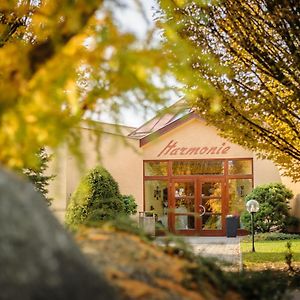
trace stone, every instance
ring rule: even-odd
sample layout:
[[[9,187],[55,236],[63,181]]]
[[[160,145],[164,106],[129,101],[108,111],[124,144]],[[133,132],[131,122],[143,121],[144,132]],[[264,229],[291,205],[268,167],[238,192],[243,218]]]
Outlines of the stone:
[[[72,239],[71,235],[67,232],[51,213],[41,195],[34,191],[33,186],[8,171],[0,169],[0,300],[66,300],[107,299],[111,300],[119,298],[115,290],[104,277],[91,266]]]

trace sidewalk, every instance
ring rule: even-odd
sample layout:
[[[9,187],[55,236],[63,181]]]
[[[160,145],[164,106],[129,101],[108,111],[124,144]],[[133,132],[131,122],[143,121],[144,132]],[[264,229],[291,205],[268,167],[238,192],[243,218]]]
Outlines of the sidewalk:
[[[217,258],[218,260],[226,262],[232,265],[239,270],[243,269],[242,268],[242,264],[240,246],[240,237],[233,238],[221,237],[181,237],[186,243],[190,245],[195,253],[201,255],[205,257],[210,257]]]

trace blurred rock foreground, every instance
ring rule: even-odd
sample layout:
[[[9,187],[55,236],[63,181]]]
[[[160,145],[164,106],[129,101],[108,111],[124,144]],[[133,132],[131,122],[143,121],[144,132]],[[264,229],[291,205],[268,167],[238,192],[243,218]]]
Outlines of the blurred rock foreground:
[[[137,299],[174,300],[189,299],[193,300],[212,299],[227,299],[233,300],[242,299],[239,295],[232,291],[223,292],[209,282],[209,278],[203,278],[201,284],[196,283],[192,277],[192,272],[186,271],[198,268],[195,263],[179,256],[173,252],[171,247],[169,248],[170,252],[165,252],[157,246],[150,243],[145,242],[137,236],[129,234],[125,232],[113,232],[108,229],[88,228],[83,228],[77,235],[76,240],[83,252],[88,256],[95,267],[118,287],[120,295],[126,299]]]
[[[232,291],[222,292],[204,276],[201,280],[201,285],[193,281],[192,272],[186,272],[187,269],[196,270],[194,262],[164,252],[156,246],[145,242],[137,236],[122,232],[100,229],[82,229],[75,239],[94,267],[90,264],[69,235],[51,214],[43,201],[30,184],[24,182],[6,171],[0,170],[0,300],[41,300],[122,299],[176,299],[242,299],[239,295]]]
[[[0,169],[0,290],[0,300],[54,300],[119,299],[109,283],[92,268],[71,238],[50,212],[41,196],[36,193],[31,185],[22,181],[12,174]]]

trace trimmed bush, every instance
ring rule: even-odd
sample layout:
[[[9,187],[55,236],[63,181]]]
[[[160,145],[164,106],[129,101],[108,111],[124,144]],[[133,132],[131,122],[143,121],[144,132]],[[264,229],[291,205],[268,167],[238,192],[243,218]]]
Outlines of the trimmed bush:
[[[255,240],[258,241],[271,241],[290,240],[300,240],[300,234],[293,234],[278,232],[271,232],[269,233],[260,233],[255,235]],[[252,236],[248,236],[243,238],[243,241],[251,242],[252,240]]]
[[[122,198],[124,203],[125,209],[125,213],[128,215],[133,215],[137,213],[137,205],[133,196],[131,195],[122,195]]]
[[[289,223],[290,216],[289,213],[290,208],[289,205],[289,201],[293,196],[292,192],[281,183],[270,183],[272,184],[262,185],[257,187],[247,196],[245,200],[247,201],[251,199],[258,201],[260,206],[259,211],[255,215],[255,228],[257,232],[285,231]],[[251,216],[248,212],[242,213],[242,221],[245,227],[250,231],[251,225]]]
[[[85,176],[81,180],[78,187],[71,197],[66,214],[66,223],[70,228],[75,228],[80,224],[94,223],[95,222],[114,219],[120,215],[129,215],[136,212],[136,205],[133,196],[122,196],[120,193],[118,184],[107,170],[100,166],[93,169]]]

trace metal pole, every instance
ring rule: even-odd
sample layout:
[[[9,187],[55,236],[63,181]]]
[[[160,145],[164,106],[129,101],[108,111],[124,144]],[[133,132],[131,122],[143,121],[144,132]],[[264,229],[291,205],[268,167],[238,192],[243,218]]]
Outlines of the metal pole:
[[[252,228],[252,252],[255,252],[254,239],[254,214],[256,213],[252,212],[251,213]]]

